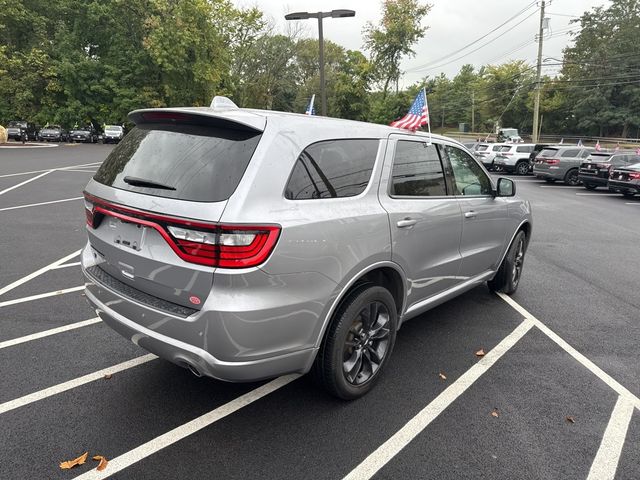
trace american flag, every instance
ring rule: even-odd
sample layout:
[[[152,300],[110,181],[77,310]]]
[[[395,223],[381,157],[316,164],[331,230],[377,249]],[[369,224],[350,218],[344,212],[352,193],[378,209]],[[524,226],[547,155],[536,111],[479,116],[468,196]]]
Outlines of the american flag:
[[[429,124],[429,113],[427,103],[425,90],[424,89],[419,92],[407,114],[403,117],[391,123],[390,126],[400,128],[407,129],[413,131],[417,130],[421,126]]]
[[[314,106],[315,94],[312,95],[312,96],[305,112],[306,115],[315,115],[315,110]]]

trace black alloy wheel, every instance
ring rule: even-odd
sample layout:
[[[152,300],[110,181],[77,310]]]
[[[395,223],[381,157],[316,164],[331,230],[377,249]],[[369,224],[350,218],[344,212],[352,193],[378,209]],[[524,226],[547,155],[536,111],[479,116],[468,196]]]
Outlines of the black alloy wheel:
[[[584,183],[584,185],[585,189],[590,190],[595,190],[597,187],[597,185],[589,183]]]
[[[312,374],[315,380],[330,393],[342,399],[349,400],[361,397],[371,390],[379,378],[391,354],[395,341],[397,325],[397,312],[394,298],[386,288],[369,284],[365,284],[355,288],[343,301],[334,314],[312,369]]]
[[[570,169],[565,175],[564,179],[564,183],[569,186],[577,186],[581,183],[578,177],[578,170],[576,169]]]
[[[525,232],[521,230],[516,234],[494,278],[488,281],[487,284],[490,290],[496,292],[502,292],[511,295],[517,290],[522,275],[527,244],[527,238]]]

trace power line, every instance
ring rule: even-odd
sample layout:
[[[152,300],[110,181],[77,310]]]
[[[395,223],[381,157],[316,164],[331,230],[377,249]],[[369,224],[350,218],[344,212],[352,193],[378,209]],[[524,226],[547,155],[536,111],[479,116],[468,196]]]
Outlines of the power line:
[[[427,68],[463,51],[479,42],[496,31],[528,10],[534,5],[537,4],[535,0],[528,5],[520,11],[484,35],[464,46],[455,51],[451,52],[444,56],[432,61],[428,62],[425,64],[413,68],[407,71],[414,71],[422,69]]]

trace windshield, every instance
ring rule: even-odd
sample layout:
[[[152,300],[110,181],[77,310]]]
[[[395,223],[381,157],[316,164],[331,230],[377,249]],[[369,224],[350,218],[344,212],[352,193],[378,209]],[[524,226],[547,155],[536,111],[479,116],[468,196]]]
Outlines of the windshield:
[[[226,200],[234,192],[248,165],[261,136],[253,132],[189,125],[142,124],[130,131],[106,159],[94,177],[97,182],[116,188],[150,195],[194,201],[215,202]],[[168,186],[172,189],[152,188],[151,184]],[[136,179],[136,183],[126,182],[125,178]]]
[[[503,135],[508,136],[517,136],[518,134],[518,133],[517,129],[502,129],[501,131]]]
[[[26,122],[15,121],[11,121],[8,123],[8,127],[25,127],[27,126]]]
[[[50,125],[43,128],[46,130],[58,130],[62,128],[58,125]]]
[[[112,126],[108,125],[105,127],[105,131],[113,131],[120,132],[122,131],[122,127],[118,126]]]

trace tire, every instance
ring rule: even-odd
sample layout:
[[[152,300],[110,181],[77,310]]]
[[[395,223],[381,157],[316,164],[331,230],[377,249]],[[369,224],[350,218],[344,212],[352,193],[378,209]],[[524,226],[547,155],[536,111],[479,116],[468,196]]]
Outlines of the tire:
[[[636,192],[624,191],[623,190],[622,194],[625,198],[629,198],[634,197],[635,193]]]
[[[597,187],[597,185],[588,183],[584,183],[584,185],[585,189],[590,190],[595,190]]]
[[[545,178],[544,181],[551,184],[556,182],[556,179],[550,178]]]
[[[515,173],[518,175],[527,175],[529,171],[529,163],[526,161],[521,161],[516,164],[515,169]]]
[[[357,399],[369,392],[377,382],[391,354],[395,341],[397,325],[397,312],[395,302],[389,291],[383,287],[367,284],[355,289],[348,295],[334,314],[314,364],[312,372],[315,381],[332,395],[345,400]],[[368,323],[372,315],[376,320],[372,325]]]
[[[494,292],[502,292],[509,295],[513,294],[518,288],[522,273],[527,244],[526,233],[521,230],[516,234],[494,278],[487,282],[488,288]]]
[[[581,183],[578,177],[578,170],[576,169],[570,169],[565,175],[564,180],[563,180],[565,185],[572,186],[577,186]]]

